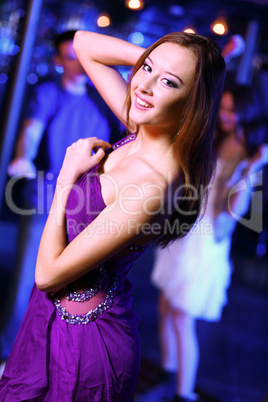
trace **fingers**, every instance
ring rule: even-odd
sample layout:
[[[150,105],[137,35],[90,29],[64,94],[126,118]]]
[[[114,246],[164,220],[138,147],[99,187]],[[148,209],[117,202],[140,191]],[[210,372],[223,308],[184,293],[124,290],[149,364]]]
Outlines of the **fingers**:
[[[106,149],[105,149],[102,147],[100,147],[100,149],[99,147],[95,153],[95,158],[97,159],[97,163],[101,161],[100,160],[104,157]]]
[[[80,139],[76,142],[71,145],[67,148],[61,171],[61,180],[71,182],[69,181],[75,182],[81,175],[100,162],[105,155],[105,152],[112,146],[109,142],[99,139],[95,137],[84,139]],[[71,177],[69,176],[71,171]]]
[[[97,138],[94,141],[94,146],[98,146],[107,148],[111,148],[112,145],[108,142]]]
[[[84,139],[80,139],[69,147],[70,149],[74,149],[81,146],[81,147],[85,147],[86,146],[90,148],[92,149],[90,150],[94,150],[94,148],[103,147],[107,149],[111,147],[111,144],[108,142],[101,139],[99,139],[96,137],[91,137]]]
[[[90,138],[85,140],[88,141],[88,145],[91,151],[93,150],[97,157],[98,161],[99,162],[103,157],[107,149],[111,148],[111,144],[106,141],[98,139],[99,138]]]

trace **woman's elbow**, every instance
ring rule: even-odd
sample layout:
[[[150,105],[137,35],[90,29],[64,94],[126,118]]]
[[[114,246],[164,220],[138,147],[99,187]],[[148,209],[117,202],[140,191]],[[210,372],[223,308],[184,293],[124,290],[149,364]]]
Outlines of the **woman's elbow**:
[[[82,44],[84,40],[86,32],[86,31],[79,30],[78,32],[77,30],[74,36],[73,43],[73,48],[76,54],[80,52],[78,51],[81,50]]]
[[[42,269],[41,267],[37,265],[36,267],[35,274],[35,283],[37,287],[40,291],[47,292],[55,292],[60,289],[58,287],[56,288],[55,284],[52,278],[47,274],[46,275],[46,270]]]
[[[38,289],[45,292],[47,291],[48,282],[45,277],[42,273],[39,267],[36,267],[35,276],[35,283]]]

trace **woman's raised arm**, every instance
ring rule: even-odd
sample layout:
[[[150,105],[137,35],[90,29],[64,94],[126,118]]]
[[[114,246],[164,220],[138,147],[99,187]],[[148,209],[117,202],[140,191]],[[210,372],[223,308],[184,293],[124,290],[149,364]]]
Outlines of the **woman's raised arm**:
[[[96,33],[84,31],[77,31],[74,38],[74,49],[81,64],[86,72],[89,76],[96,88],[107,104],[124,125],[126,122],[126,116],[123,107],[126,96],[127,84],[120,74],[110,66],[121,65],[126,65],[133,66],[145,49],[120,39]]]

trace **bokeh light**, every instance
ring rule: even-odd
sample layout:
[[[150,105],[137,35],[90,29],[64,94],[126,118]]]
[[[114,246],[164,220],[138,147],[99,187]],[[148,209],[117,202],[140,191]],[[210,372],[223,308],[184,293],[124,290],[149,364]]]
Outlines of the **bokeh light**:
[[[183,31],[183,32],[196,34],[196,32],[193,28],[189,27],[187,29],[186,27]]]
[[[35,73],[32,73],[28,74],[27,78],[27,82],[31,85],[33,85],[37,83],[39,79],[37,75]]]
[[[110,26],[111,22],[110,17],[107,13],[103,13],[99,15],[97,19],[97,25],[102,28]]]
[[[215,34],[220,35],[226,35],[228,32],[228,26],[226,20],[223,18],[218,18],[213,22],[211,26],[211,29]]]
[[[142,45],[144,41],[144,35],[140,32],[134,32],[129,35],[128,40],[137,45]]]
[[[126,0],[126,2],[125,3],[128,8],[135,10],[140,10],[144,7],[144,3],[143,0]]]

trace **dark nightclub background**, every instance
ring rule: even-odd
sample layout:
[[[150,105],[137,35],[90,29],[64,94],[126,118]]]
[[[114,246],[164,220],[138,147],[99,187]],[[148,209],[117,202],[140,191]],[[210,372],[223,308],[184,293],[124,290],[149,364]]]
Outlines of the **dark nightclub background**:
[[[145,47],[166,33],[190,28],[203,35],[213,38],[222,49],[232,35],[240,35],[245,41],[245,51],[230,62],[227,67],[235,74],[237,82],[247,85],[254,83],[260,92],[265,115],[266,135],[268,144],[268,0],[146,0],[142,1],[108,0],[26,0],[2,0],[0,4],[0,102],[1,134],[0,217],[0,315],[5,307],[5,300],[12,277],[18,217],[6,205],[4,194],[8,178],[7,167],[12,157],[21,117],[31,86],[59,73],[52,62],[54,35],[70,29],[84,29],[114,35]],[[256,232],[239,223],[233,235],[232,256],[234,265],[233,280],[229,293],[229,303],[224,312],[222,320],[219,324],[200,322],[198,327],[201,347],[201,360],[198,376],[197,387],[207,395],[207,400],[238,401],[264,401],[268,383],[268,254],[267,250],[268,234],[268,166],[262,171],[262,185],[255,189],[262,194],[262,201],[255,212],[262,222],[262,228]],[[133,268],[130,277],[134,284],[134,306],[142,318],[140,326],[143,356],[138,391],[142,391],[155,381],[159,364],[159,354],[157,340],[157,315],[156,311],[157,293],[150,283],[149,277],[153,262],[153,246]],[[226,30],[223,34],[214,33],[213,26],[220,21]],[[123,67],[121,73],[127,77],[129,70]],[[250,209],[244,219],[250,220],[252,211]]]

